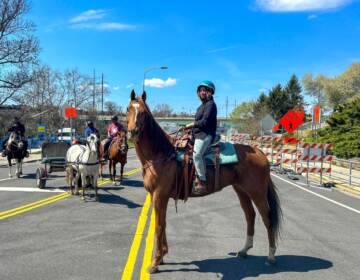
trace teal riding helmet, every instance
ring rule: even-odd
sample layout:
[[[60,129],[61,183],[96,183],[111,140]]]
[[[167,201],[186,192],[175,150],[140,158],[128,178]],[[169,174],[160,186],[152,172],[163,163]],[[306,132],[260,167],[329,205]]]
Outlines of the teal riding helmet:
[[[211,89],[213,92],[214,95],[215,91],[215,87],[214,83],[208,80],[206,80],[202,81],[198,86],[197,89],[198,91],[200,87],[203,86],[204,86]]]

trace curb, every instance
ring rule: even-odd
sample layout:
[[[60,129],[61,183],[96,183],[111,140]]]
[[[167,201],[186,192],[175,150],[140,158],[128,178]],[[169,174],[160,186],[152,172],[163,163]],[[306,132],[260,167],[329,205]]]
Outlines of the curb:
[[[31,163],[36,162],[41,160],[39,159],[35,159],[33,160],[29,160],[22,162],[25,163]],[[8,166],[6,163],[4,164],[0,164],[0,166]]]
[[[347,186],[344,186],[337,184],[336,183],[335,188],[336,188],[345,192],[348,192],[355,195],[360,196],[360,191],[357,190]]]

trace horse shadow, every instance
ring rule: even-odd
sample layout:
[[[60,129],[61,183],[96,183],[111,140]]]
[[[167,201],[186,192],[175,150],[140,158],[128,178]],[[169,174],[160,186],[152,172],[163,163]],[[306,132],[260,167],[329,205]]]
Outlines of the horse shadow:
[[[132,209],[142,207],[142,205],[140,204],[135,203],[125,198],[114,194],[106,189],[104,189],[102,190],[106,192],[106,194],[100,193],[98,194],[98,198],[100,203],[113,204],[125,205],[129,208]],[[123,189],[123,187],[118,187],[117,190]]]
[[[121,184],[127,187],[135,187],[135,188],[139,187],[143,187],[143,181],[141,180],[136,180],[124,178]]]
[[[249,256],[245,259],[236,257],[236,253],[230,253],[230,258],[212,259],[206,259],[198,261],[175,263],[166,262],[165,265],[197,266],[197,268],[164,269],[159,270],[160,273],[171,272],[189,272],[212,273],[220,276],[222,280],[243,279],[250,277],[257,277],[264,274],[277,274],[283,272],[307,272],[317,270],[327,269],[333,266],[332,262],[319,258],[307,256],[283,255],[276,256],[277,262],[275,266],[265,266],[266,256]]]

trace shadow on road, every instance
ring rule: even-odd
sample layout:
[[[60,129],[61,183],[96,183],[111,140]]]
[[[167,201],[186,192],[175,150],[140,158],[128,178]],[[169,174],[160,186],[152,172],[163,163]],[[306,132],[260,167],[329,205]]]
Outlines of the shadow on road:
[[[277,274],[283,272],[305,272],[324,269],[327,269],[333,266],[332,262],[323,259],[307,256],[283,255],[277,256],[277,264],[269,267],[265,265],[266,257],[264,256],[249,256],[245,259],[236,257],[234,253],[229,253],[231,257],[220,259],[208,259],[197,261],[178,263],[170,263],[166,262],[165,265],[160,267],[159,271],[160,273],[171,272],[189,272],[212,273],[221,275],[223,280],[242,279],[250,277],[256,277],[265,274]],[[196,266],[197,268],[166,269],[167,265]]]
[[[143,187],[143,182],[144,181],[140,180],[124,179],[122,183],[122,185],[126,186],[127,187]]]
[[[116,195],[112,193],[107,190],[103,190],[108,193],[106,194],[98,194],[99,202],[101,203],[112,204],[116,204],[125,205],[129,208],[133,209],[134,208],[142,207],[142,205],[135,203],[126,199],[126,198]],[[118,187],[117,189],[123,189],[119,187]]]

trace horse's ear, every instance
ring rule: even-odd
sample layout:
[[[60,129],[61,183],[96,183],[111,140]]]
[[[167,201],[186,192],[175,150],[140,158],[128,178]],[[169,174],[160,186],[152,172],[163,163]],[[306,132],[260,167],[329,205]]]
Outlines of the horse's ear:
[[[146,93],[147,92],[143,91],[142,98],[145,103],[146,100]]]
[[[135,100],[136,98],[136,94],[134,90],[134,88],[131,92],[131,100]]]

